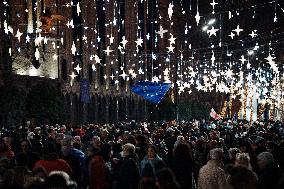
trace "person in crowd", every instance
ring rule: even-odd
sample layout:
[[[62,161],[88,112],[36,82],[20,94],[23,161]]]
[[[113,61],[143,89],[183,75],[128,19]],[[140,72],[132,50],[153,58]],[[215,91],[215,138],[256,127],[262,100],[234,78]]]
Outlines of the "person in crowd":
[[[76,183],[72,181],[67,173],[63,171],[51,171],[45,181],[44,186],[45,189],[76,189],[77,187]]]
[[[235,163],[236,155],[236,154],[240,152],[241,151],[237,148],[230,148],[228,152],[229,152],[229,158],[227,163],[234,164]]]
[[[159,170],[156,175],[157,179],[157,184],[159,188],[160,189],[178,189],[180,188],[178,183],[172,170],[168,168],[164,168],[160,170]]]
[[[19,142],[20,147],[20,152],[16,154],[15,160],[16,159],[18,159],[18,163],[21,159],[23,160],[24,158],[20,158],[25,156],[26,160],[26,166],[30,169],[28,170],[32,170],[34,165],[40,158],[40,154],[37,153],[32,151],[32,145],[30,141],[31,140],[26,139],[24,139]],[[18,158],[16,157],[19,156]]]
[[[24,187],[30,180],[30,179],[32,176],[31,172],[25,167],[20,166],[16,166],[12,168],[7,170],[4,175],[3,178],[3,180],[0,186],[1,189],[24,189]]]
[[[229,176],[227,177],[228,189],[256,189],[256,183],[255,174],[250,170],[246,167],[242,166],[234,166],[229,172]]]
[[[44,146],[43,151],[43,159],[40,160],[36,162],[33,169],[35,169],[39,167],[41,167],[45,169],[48,175],[51,171],[63,171],[70,175],[74,174],[73,173],[73,171],[69,164],[64,160],[59,158],[59,156],[56,149],[55,144],[51,142],[47,142]]]
[[[222,167],[223,167],[223,159],[224,153],[222,149],[220,148],[216,148],[211,150],[210,151],[208,157],[209,159],[206,165],[201,168],[199,173],[198,182],[198,188],[201,189],[226,189],[226,177],[225,172]]]
[[[11,148],[9,144],[7,142],[6,143],[4,139],[0,139],[0,158],[8,158],[10,160],[14,157],[14,153]]]
[[[257,157],[259,169],[258,180],[257,188],[260,189],[277,188],[277,186],[283,173],[283,172],[278,166],[275,162],[273,155],[269,152],[261,152]]]
[[[85,162],[85,154],[80,150],[73,147],[73,137],[69,135],[66,135],[64,139],[61,142],[61,158],[67,162],[69,164],[73,171],[73,178],[76,182],[81,184],[82,183],[83,175],[83,170]]]
[[[135,147],[133,144],[127,143],[123,146],[122,156],[122,160],[118,163],[115,173],[115,189],[137,189],[138,187],[139,180],[140,176],[138,162],[138,157],[135,153]]]
[[[90,189],[110,189],[112,184],[112,168],[106,165],[112,165],[106,163],[110,163],[112,156],[112,148],[110,144],[107,143],[102,145],[100,151],[92,157],[92,158],[89,164],[89,177]]]
[[[145,170],[145,168],[146,164],[150,164],[150,166],[153,170],[154,173],[156,173],[156,171],[164,167],[165,165],[164,161],[159,156],[157,153],[156,147],[152,145],[148,147],[148,151],[147,154],[141,162],[140,165],[140,171],[142,174]]]
[[[258,172],[257,157],[254,151],[253,150],[252,145],[252,141],[249,139],[242,139],[239,143],[239,148],[241,153],[248,153],[249,155],[252,167],[255,172]]]
[[[172,169],[180,186],[181,189],[193,188],[192,187],[192,185],[195,183],[192,183],[193,179],[194,159],[193,161],[192,152],[190,145],[186,143],[179,143],[174,149],[173,161],[172,165]]]

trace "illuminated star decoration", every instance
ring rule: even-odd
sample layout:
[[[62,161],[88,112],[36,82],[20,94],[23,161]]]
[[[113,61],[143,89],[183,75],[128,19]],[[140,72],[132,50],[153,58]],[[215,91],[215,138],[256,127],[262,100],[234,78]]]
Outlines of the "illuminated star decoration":
[[[267,62],[271,67],[274,72],[278,72],[278,69],[276,64],[274,60],[275,58],[274,56],[273,58],[269,52],[269,56],[266,58],[265,59],[269,62]]]
[[[76,51],[76,47],[74,43],[75,42],[73,42],[71,50],[72,51],[72,55],[75,55]]]
[[[95,71],[96,71],[96,68],[95,64],[92,64],[92,70]]]
[[[114,36],[113,38],[112,33],[110,37],[109,36],[110,44],[113,44],[114,42]]]
[[[114,51],[110,49],[110,45],[109,47],[108,45],[106,50],[103,50],[106,54],[108,57],[112,51],[113,52]]]
[[[164,37],[164,33],[167,33],[168,31],[169,30],[164,30],[161,24],[160,26],[160,30],[157,32],[155,33],[159,34],[162,39]]]
[[[245,61],[247,61],[244,56],[243,54],[241,57],[241,59],[239,59],[242,63],[243,65]]]
[[[210,38],[212,35],[216,36],[216,32],[220,29],[215,29],[213,25],[212,28],[209,30],[207,32]]]
[[[173,51],[175,47],[170,45],[169,47],[165,47],[168,49],[168,53],[173,52]]]
[[[239,24],[236,29],[232,31],[235,31],[239,37],[240,32],[244,31],[243,30],[242,28],[241,30]]]
[[[231,37],[231,39],[233,39],[235,35],[232,31],[230,35],[227,35]]]
[[[138,46],[142,47],[143,39],[141,37],[139,38],[135,41],[136,43],[136,47],[140,47]]]
[[[215,14],[215,5],[219,4],[214,1],[216,0],[213,0],[213,2],[209,4],[213,7],[212,15],[213,14]]]
[[[18,28],[16,35],[14,36],[17,37],[19,42],[20,42],[20,39],[23,34],[23,33],[20,32]]]
[[[171,33],[170,36],[171,34],[171,38],[167,40],[171,41],[170,42],[170,46],[172,44],[175,44],[176,37],[175,39]]]
[[[127,76],[127,75],[123,70],[123,72],[120,76],[125,80],[125,79]]]
[[[198,26],[201,18],[199,12],[197,8],[197,13],[195,17],[197,25]]]
[[[78,74],[79,74],[82,69],[78,63],[77,66],[73,69],[76,70]]]
[[[72,80],[77,76],[73,71],[71,75],[68,76],[70,76]]]
[[[77,78],[77,76],[73,71],[71,75],[69,75],[71,78],[70,83],[71,87],[73,85],[73,81],[76,76]]]
[[[251,34],[248,34],[252,37],[250,38],[255,38],[257,36],[256,31],[258,30],[253,30]]]
[[[40,54],[38,48],[36,48],[35,52],[35,56],[36,60],[39,60],[40,56]]]
[[[123,40],[121,42],[123,46],[124,50],[127,42],[128,42],[125,38],[125,36],[122,37]]]

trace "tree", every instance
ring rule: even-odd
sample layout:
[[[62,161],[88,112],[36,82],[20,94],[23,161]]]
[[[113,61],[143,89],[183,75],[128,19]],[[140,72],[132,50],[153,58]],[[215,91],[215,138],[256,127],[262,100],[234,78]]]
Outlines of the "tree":
[[[38,121],[42,123],[44,120],[48,120],[51,123],[65,123],[67,119],[68,111],[67,105],[63,95],[61,92],[59,87],[57,87],[53,84],[48,81],[43,81],[32,87],[28,95],[27,102],[27,107],[28,115],[30,118],[34,118]]]
[[[1,125],[8,126],[13,126],[20,125],[23,119],[25,118],[26,114],[26,99],[27,93],[22,89],[14,85],[10,85],[6,84],[8,85],[2,85],[0,88],[0,119]]]

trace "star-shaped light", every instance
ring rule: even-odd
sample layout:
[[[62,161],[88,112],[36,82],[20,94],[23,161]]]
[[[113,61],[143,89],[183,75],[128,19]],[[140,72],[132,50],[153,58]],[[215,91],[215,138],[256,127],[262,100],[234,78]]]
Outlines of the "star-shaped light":
[[[114,37],[111,35],[109,39],[110,40],[110,44],[113,44],[114,42]]]
[[[127,76],[127,75],[123,70],[123,72],[120,76],[125,80],[125,79]]]
[[[243,30],[242,28],[241,30],[239,24],[236,29],[232,31],[235,31],[239,37],[240,32],[244,31]]]
[[[76,51],[76,47],[74,41],[73,42],[71,50],[73,56],[74,54],[75,56]]]
[[[141,37],[139,38],[135,41],[136,43],[136,47],[140,47],[138,46],[142,47],[143,39]]]
[[[106,54],[108,57],[112,51],[113,52],[114,51],[110,49],[110,45],[109,47],[108,45],[106,50],[103,50]]]
[[[209,31],[208,29],[207,32],[210,38],[212,35],[216,36],[216,32],[220,29],[215,29],[213,25],[212,27]]]
[[[53,60],[57,60],[58,56],[59,55],[55,54],[53,56]]]
[[[172,44],[175,44],[176,37],[175,39],[171,33],[170,36],[171,34],[171,38],[167,40],[171,41],[170,42],[170,46]]]
[[[179,91],[178,92],[180,95],[183,91],[184,92],[185,87],[182,85],[178,87]]]
[[[211,2],[210,4],[213,8],[212,14],[215,14],[215,7],[218,3],[215,2],[215,0],[213,0],[212,4]]]
[[[111,80],[115,80],[114,79],[115,76],[113,74],[110,76]]]
[[[16,35],[14,36],[17,37],[19,42],[20,42],[20,39],[23,34],[23,33],[20,32],[18,28]]]
[[[168,50],[168,53],[173,52],[175,51],[173,51],[175,47],[174,46],[170,46],[165,48],[169,49]]]
[[[233,39],[235,35],[232,31],[230,35],[227,35],[231,37],[231,39]]]
[[[170,21],[173,14],[173,4],[169,4],[168,13]]]
[[[127,42],[128,42],[125,38],[125,36],[122,37],[123,40],[121,42],[123,46],[124,50]]]
[[[243,65],[245,61],[247,61],[244,56],[243,54],[241,57],[241,59],[239,59],[242,63]]]
[[[144,73],[141,67],[138,69],[138,73],[140,74],[144,74]]]
[[[156,76],[155,75],[152,79],[152,82],[159,82],[161,80]]]
[[[40,33],[39,36],[35,38],[34,43],[35,41],[35,45],[40,45],[41,43],[44,38],[45,37],[40,36],[42,35]]]
[[[151,39],[150,38],[150,34],[148,32],[146,36],[147,40]]]
[[[26,37],[26,43],[30,42],[30,38],[28,34]]]
[[[234,74],[232,70],[230,69],[229,68],[226,72],[226,77],[228,78],[232,78]]]
[[[69,75],[71,78],[71,80],[74,80],[75,76],[76,78],[77,76],[73,71],[71,75]]]
[[[197,9],[197,13],[195,17],[197,24],[198,26],[201,18],[198,10]]]
[[[95,57],[95,62],[98,64],[100,64],[101,60],[99,56],[97,55],[93,56]]]
[[[92,70],[95,71],[96,71],[96,68],[95,64],[92,64]]]
[[[78,63],[77,66],[73,69],[76,70],[78,74],[79,74],[82,69]]]
[[[275,63],[275,60],[274,62],[275,57],[272,57],[270,53],[269,52],[269,56],[266,58],[265,58],[268,62],[267,63],[271,65]]]
[[[254,32],[253,30],[251,34],[248,34],[252,37],[250,38],[255,38],[257,36],[256,31],[255,29]]]
[[[36,48],[35,52],[35,56],[36,60],[39,60],[40,56],[40,54],[38,48]]]
[[[160,26],[160,30],[157,32],[156,33],[160,35],[161,38],[163,38],[165,33],[169,32],[167,31],[169,30],[164,30],[161,24]]]
[[[131,74],[132,78],[136,78],[137,76],[138,75],[134,72]]]

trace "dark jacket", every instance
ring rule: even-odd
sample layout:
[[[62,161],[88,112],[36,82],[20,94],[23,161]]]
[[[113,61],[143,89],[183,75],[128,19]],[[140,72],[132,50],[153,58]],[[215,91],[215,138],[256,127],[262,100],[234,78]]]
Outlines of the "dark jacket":
[[[133,155],[132,155],[125,157],[117,166],[117,168],[115,172],[115,189],[137,189],[140,177],[139,173],[138,160],[137,156]]]

